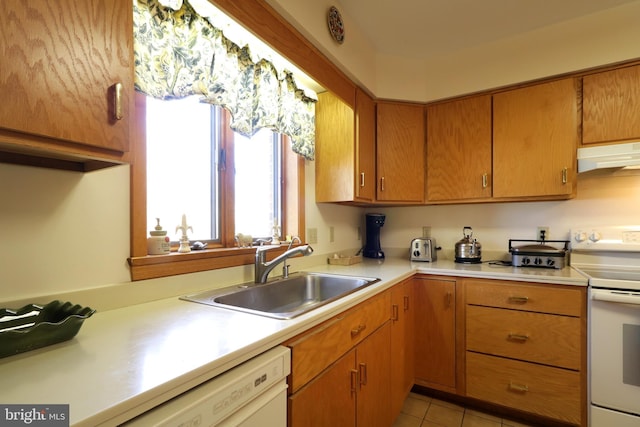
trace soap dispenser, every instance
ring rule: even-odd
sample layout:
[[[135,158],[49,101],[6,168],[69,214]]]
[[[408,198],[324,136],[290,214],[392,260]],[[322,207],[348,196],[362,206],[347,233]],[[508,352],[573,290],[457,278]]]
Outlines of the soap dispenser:
[[[155,227],[155,229],[150,231],[151,236],[147,240],[147,249],[149,255],[154,255],[169,254],[171,246],[170,245],[170,238],[166,235],[167,231],[162,229],[159,218],[156,218],[157,224]]]

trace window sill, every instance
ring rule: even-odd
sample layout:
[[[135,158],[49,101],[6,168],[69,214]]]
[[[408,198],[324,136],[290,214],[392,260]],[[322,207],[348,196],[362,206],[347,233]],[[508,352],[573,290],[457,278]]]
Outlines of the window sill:
[[[203,271],[213,270],[244,265],[252,265],[255,261],[256,246],[251,248],[225,248],[201,250],[184,253],[173,252],[165,255],[151,255],[127,258],[131,269],[131,276],[133,281],[157,278]],[[283,245],[278,248],[270,249],[267,253],[267,260],[272,259],[286,251],[287,246]]]

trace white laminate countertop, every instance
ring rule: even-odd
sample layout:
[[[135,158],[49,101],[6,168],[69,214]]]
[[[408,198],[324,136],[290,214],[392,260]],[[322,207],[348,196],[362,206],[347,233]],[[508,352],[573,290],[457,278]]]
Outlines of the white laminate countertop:
[[[384,260],[365,259],[362,263],[349,266],[321,265],[307,270],[381,278],[379,282],[332,303],[290,320],[279,320],[180,300],[176,297],[97,313],[85,321],[78,335],[72,340],[0,360],[0,376],[3,386],[0,390],[0,404],[70,404],[70,425],[85,426],[118,425],[222,373],[384,290],[415,273],[484,278],[586,286],[588,280],[570,267],[560,270],[514,268],[485,264],[464,265],[446,261],[420,263],[388,258]]]

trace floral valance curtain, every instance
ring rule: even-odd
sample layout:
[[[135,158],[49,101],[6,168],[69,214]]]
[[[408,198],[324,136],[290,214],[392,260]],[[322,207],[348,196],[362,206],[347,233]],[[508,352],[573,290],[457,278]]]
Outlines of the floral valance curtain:
[[[138,91],[158,99],[180,98],[192,95],[203,95],[203,101],[224,107],[232,114],[231,128],[238,133],[249,137],[262,128],[268,128],[289,136],[292,140],[292,150],[310,160],[314,159],[315,123],[315,100],[297,86],[292,74],[286,71],[280,72],[267,60],[263,59],[253,62],[248,46],[240,47],[228,39],[205,18],[199,15],[186,0],[134,0],[134,30],[135,86]]]

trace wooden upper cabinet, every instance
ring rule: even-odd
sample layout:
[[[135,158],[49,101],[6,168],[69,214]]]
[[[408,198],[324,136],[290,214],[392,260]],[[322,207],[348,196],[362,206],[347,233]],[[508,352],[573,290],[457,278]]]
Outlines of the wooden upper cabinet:
[[[378,183],[377,190],[377,200],[381,202],[404,202],[421,203],[424,198],[425,134],[424,117],[424,106],[404,103],[384,102],[377,102],[377,141],[376,158]]]
[[[426,193],[427,202],[436,202],[490,198],[492,194],[491,178],[492,166],[492,115],[490,95],[484,95],[427,106],[427,170]]]
[[[493,126],[493,198],[521,198],[526,197],[552,199],[565,199],[575,196],[576,180],[576,153],[579,137],[580,118],[579,113],[579,80],[572,78],[559,80],[495,94],[493,100],[494,121]]]
[[[37,148],[38,138],[57,141],[70,152],[79,151],[68,147],[87,146],[122,153],[129,150],[129,122],[133,109],[132,8],[129,0],[76,0],[65,2],[54,0],[9,0],[0,2],[0,31],[2,63],[0,70],[0,91],[5,99],[0,106],[0,129],[5,144],[9,133],[12,141],[19,140],[18,133],[36,137],[28,143]],[[121,84],[120,107],[115,104],[116,84]],[[121,111],[122,119],[116,119],[116,110]]]
[[[316,187],[316,202],[339,202],[350,201],[355,198],[354,187],[355,155],[354,132],[354,111],[352,107],[331,92],[319,93],[316,108],[316,151],[315,155]]]
[[[355,119],[357,163],[356,174],[356,200],[372,202],[375,198],[376,181],[375,170],[375,153],[376,131],[376,109],[374,100],[363,91],[358,88],[356,90],[356,102]]]
[[[640,138],[640,69],[639,65],[583,76],[583,133],[582,144],[589,144],[627,140]]]
[[[316,202],[373,202],[375,194],[375,105],[373,99],[357,88],[355,109],[331,92],[325,92],[318,95],[319,99],[316,108]]]

